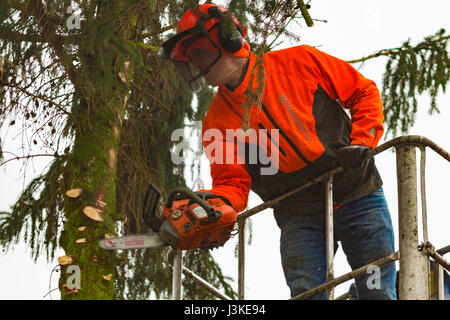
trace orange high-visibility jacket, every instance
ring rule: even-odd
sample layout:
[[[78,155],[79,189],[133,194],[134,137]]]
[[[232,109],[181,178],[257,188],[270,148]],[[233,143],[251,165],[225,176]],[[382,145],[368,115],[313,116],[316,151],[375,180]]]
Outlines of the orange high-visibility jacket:
[[[227,129],[241,129],[244,113],[243,104],[245,100],[251,77],[255,79],[252,83],[255,91],[258,77],[252,71],[257,72],[258,68],[254,68],[257,57],[251,52],[248,68],[242,83],[231,92],[225,85],[220,86],[203,122],[202,134],[205,151],[211,162],[212,189],[207,191],[227,198],[238,213],[246,208],[250,188],[254,191],[265,201],[288,191],[337,165],[336,149],[352,144],[365,145],[371,148],[376,147],[384,131],[382,123],[383,119],[382,103],[379,92],[374,82],[365,78],[348,63],[307,45],[304,45],[263,54],[264,78],[264,87],[261,108],[253,107],[250,113],[250,127],[258,132],[264,129],[270,144],[270,129],[278,129],[279,139],[272,144],[278,148],[277,174],[271,175],[261,175],[262,164],[250,163],[247,149],[245,162],[225,163],[225,158],[233,151],[237,158],[239,143],[247,145],[254,144],[261,146],[258,140],[248,137],[240,138],[227,136]],[[336,175],[334,179],[334,194],[335,206],[357,199],[374,191],[383,184],[372,159],[367,170],[355,169]],[[323,208],[324,196],[323,186],[318,184],[287,198],[274,207],[276,213],[278,208],[283,208],[284,214],[290,210],[295,214],[308,213]],[[210,150],[221,145],[229,154],[224,154],[222,163],[217,163],[217,155]],[[214,139],[210,133],[215,130],[222,133],[224,139]],[[351,119],[347,114],[343,108],[350,109]],[[271,155],[273,150],[269,148],[266,155]]]

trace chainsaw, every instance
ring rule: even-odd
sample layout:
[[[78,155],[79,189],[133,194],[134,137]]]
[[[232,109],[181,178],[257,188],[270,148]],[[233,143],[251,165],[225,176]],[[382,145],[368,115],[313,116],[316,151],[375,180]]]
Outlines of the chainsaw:
[[[147,248],[170,247],[181,250],[186,250],[199,248],[204,249],[210,249],[223,246],[234,233],[237,220],[237,212],[219,196],[208,199],[203,199],[197,194],[186,188],[176,188],[169,193],[166,204],[161,201],[161,193],[155,185],[151,184],[147,190],[143,206],[142,219],[144,224],[151,229],[148,233],[109,238],[100,240],[99,246],[106,250],[121,250]],[[175,200],[182,197],[182,200]]]

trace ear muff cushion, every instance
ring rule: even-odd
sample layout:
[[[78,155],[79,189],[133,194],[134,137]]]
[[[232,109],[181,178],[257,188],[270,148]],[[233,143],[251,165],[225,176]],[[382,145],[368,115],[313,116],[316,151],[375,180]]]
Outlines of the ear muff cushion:
[[[215,6],[212,6],[207,9],[208,15],[212,18],[216,18],[220,19],[220,29],[218,39],[222,47],[226,52],[230,53],[234,53],[238,51],[242,48],[244,42],[243,37],[243,32],[232,18],[226,15],[221,11],[219,7]]]
[[[220,30],[218,35],[218,39],[222,47],[226,52],[230,53],[234,53],[238,51],[243,47],[244,41],[241,28],[234,24],[230,25],[223,20],[220,26]]]
[[[240,49],[232,53],[225,50],[220,42],[219,27],[217,27],[212,29],[209,33],[212,39],[217,45],[221,46],[224,54],[237,57],[249,57],[250,48],[247,42],[243,41],[243,44]],[[187,58],[192,50],[197,49],[202,49],[217,52],[217,48],[214,47],[209,39],[205,36],[199,38],[194,41],[187,47],[185,53],[183,50],[183,55]]]

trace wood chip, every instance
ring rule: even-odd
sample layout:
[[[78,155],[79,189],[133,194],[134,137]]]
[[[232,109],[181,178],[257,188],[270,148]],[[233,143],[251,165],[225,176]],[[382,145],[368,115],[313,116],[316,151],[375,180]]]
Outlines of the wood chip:
[[[118,73],[120,78],[122,82],[127,83],[127,80],[125,74],[121,72]]]
[[[97,199],[96,202],[97,207],[104,209],[107,205],[105,202],[99,199]]]
[[[62,256],[58,258],[58,263],[61,265],[66,265],[70,264],[74,262],[74,258],[71,256],[69,255],[65,255],[67,256]]]
[[[77,243],[86,243],[86,238],[79,238],[81,239],[77,239],[76,242]]]
[[[83,213],[91,219],[95,221],[103,222],[104,221],[102,213],[103,212],[99,209],[91,206],[87,206],[83,208]]]
[[[82,226],[77,229],[81,232],[83,232],[86,228],[86,226]]]
[[[110,233],[104,235],[104,237],[105,239],[109,239],[115,237],[115,235],[113,234],[108,234]]]
[[[107,274],[109,275],[102,275],[102,278],[108,281],[111,281],[112,277],[112,274]]]
[[[79,290],[75,288],[76,289],[69,290],[71,289],[64,288],[65,292],[66,295],[78,293],[79,291]]]
[[[80,188],[73,188],[75,189],[68,190],[66,193],[66,195],[70,198],[76,198],[80,196],[83,190]]]

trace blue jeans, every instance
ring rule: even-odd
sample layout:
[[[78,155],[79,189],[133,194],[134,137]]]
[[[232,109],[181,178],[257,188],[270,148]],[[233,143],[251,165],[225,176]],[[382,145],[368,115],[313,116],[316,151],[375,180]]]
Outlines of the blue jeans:
[[[336,241],[340,241],[350,266],[353,270],[393,253],[394,249],[394,235],[390,215],[382,187],[370,195],[344,205],[334,211],[334,247],[336,252],[338,245]],[[280,225],[281,230],[280,249],[283,270],[292,297],[326,282],[326,250],[325,227],[325,213],[319,212],[313,215],[301,216],[291,216]],[[380,267],[378,283],[374,278],[377,272],[372,270],[366,274],[355,278],[355,282],[358,299],[393,300],[397,299],[395,287],[396,277],[395,262]],[[310,299],[326,299],[326,292],[323,291]]]

